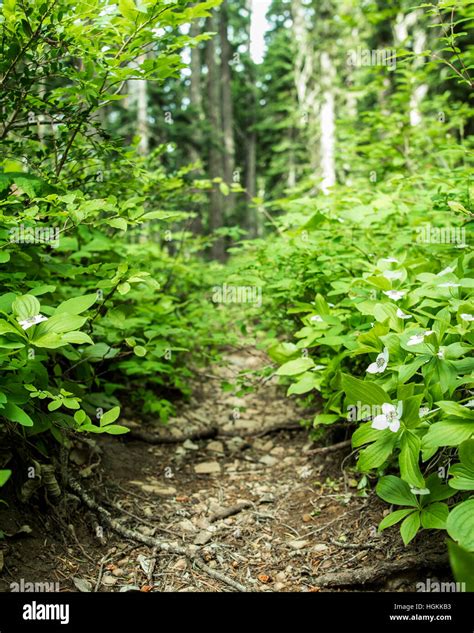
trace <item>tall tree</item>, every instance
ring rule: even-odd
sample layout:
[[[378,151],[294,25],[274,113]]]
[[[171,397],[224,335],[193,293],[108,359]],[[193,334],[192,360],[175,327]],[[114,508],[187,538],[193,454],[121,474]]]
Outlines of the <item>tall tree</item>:
[[[206,50],[207,80],[207,104],[210,133],[208,137],[208,171],[211,179],[222,178],[222,157],[220,149],[222,137],[221,132],[222,127],[221,122],[219,69],[216,57],[216,48],[215,39],[211,38],[207,43]],[[222,193],[214,184],[210,193],[209,226],[210,232],[223,227]],[[224,240],[220,238],[214,241],[211,251],[213,258],[224,259]],[[214,13],[207,20],[207,30],[216,33],[217,19]]]

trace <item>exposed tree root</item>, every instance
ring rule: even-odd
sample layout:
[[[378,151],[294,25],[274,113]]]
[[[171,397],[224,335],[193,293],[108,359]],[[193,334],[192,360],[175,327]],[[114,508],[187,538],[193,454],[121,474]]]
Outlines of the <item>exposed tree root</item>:
[[[315,579],[316,586],[349,586],[370,584],[375,583],[386,578],[386,577],[398,572],[424,568],[437,569],[448,567],[448,559],[446,554],[424,554],[408,556],[395,560],[380,561],[373,565],[339,572],[329,573],[320,576]]]
[[[209,518],[209,522],[212,523],[219,520],[232,516],[238,513],[247,508],[252,507],[253,503],[246,501],[237,504],[228,508],[226,508],[214,514]]]
[[[317,454],[322,455],[331,453],[351,446],[351,440],[347,440],[325,447],[321,447],[309,450],[306,454],[312,455]]]
[[[262,430],[256,431],[247,431],[243,429],[228,431],[219,430],[217,427],[212,427],[198,430],[180,435],[162,434],[150,432],[134,426],[128,426],[129,432],[125,437],[139,440],[151,444],[167,444],[180,443],[189,440],[193,441],[198,440],[210,439],[218,437],[228,438],[229,437],[260,437],[286,430],[293,431],[302,431],[306,429],[298,423],[293,423],[289,422],[272,426]]]
[[[186,557],[200,569],[206,572],[209,576],[226,584],[237,591],[244,592],[249,591],[245,586],[221,573],[208,567],[201,558],[202,554],[200,550],[181,546],[176,543],[160,540],[154,537],[144,535],[136,531],[125,527],[118,521],[111,516],[111,514],[86,492],[79,482],[73,478],[69,478],[68,484],[72,491],[77,494],[87,507],[98,514],[105,525],[125,538],[142,543],[153,549],[154,553],[159,551],[171,553]]]
[[[127,436],[150,444],[167,444],[180,443],[189,440],[211,439],[217,436],[219,430],[215,427],[212,427],[195,431],[177,436],[169,434],[170,435],[164,435],[147,431],[132,427],[128,427],[130,430]]]

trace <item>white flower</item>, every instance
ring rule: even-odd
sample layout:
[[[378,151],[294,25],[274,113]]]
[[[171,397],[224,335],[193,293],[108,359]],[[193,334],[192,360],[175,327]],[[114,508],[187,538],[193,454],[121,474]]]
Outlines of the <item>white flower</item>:
[[[21,320],[18,321],[22,329],[26,330],[31,327],[43,321],[47,321],[47,317],[44,316],[40,314],[37,315],[32,317],[28,317],[27,319]]]
[[[411,315],[409,315],[405,313],[399,308],[398,308],[396,313],[398,318],[404,319],[408,319],[412,318]]]
[[[317,371],[321,370],[326,369],[326,366],[322,365],[316,365],[310,370],[313,371]]]
[[[328,303],[329,307],[335,307],[335,304],[331,303]]]
[[[395,433],[400,429],[400,420],[402,413],[403,402],[399,402],[396,408],[393,404],[387,403],[382,404],[382,414],[376,416],[373,420],[371,427],[377,430],[384,430],[388,428],[391,431]]]
[[[458,284],[450,282],[445,282],[447,283],[438,284],[438,287],[441,288],[455,288],[460,287],[460,284]]]
[[[319,315],[313,315],[310,319],[311,322],[323,322],[323,320],[321,316]]]
[[[418,488],[411,486],[410,485],[410,490],[412,494],[417,495],[425,495],[430,494],[430,490],[427,488]]]
[[[420,407],[419,412],[419,416],[420,418],[424,417],[430,413],[430,411],[429,407],[425,406],[424,407]]]
[[[404,274],[400,271],[387,271],[383,272],[383,274],[384,277],[390,280],[397,279],[401,279],[403,275]]]
[[[388,290],[390,291],[383,291],[384,294],[395,301],[400,299],[407,293],[404,291]]]
[[[470,400],[465,404],[465,406],[470,408],[474,407],[474,399]]]
[[[443,276],[450,273],[454,272],[455,268],[456,267],[448,267],[437,273],[437,276]]]
[[[474,315],[467,313],[463,313],[459,316],[461,316],[461,319],[465,321],[470,322],[474,321]]]
[[[443,346],[442,349],[441,347],[437,353],[438,358],[443,359],[445,358],[445,349]]]
[[[426,337],[432,334],[433,332],[431,329],[420,334],[411,336],[409,340],[406,342],[407,346],[414,346],[423,343],[425,337]]]
[[[378,355],[375,362],[371,363],[365,371],[371,374],[383,373],[388,365],[389,357],[389,353],[387,348],[384,348],[383,352]]]
[[[395,258],[392,257],[388,258],[383,258],[379,261],[381,261],[389,263],[399,263],[399,261]]]

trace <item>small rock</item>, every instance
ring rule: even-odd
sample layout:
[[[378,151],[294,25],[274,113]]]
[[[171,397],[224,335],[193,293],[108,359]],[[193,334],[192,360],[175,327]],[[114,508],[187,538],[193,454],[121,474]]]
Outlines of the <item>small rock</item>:
[[[221,472],[221,468],[218,462],[202,462],[195,465],[194,469],[197,474],[213,474]]]
[[[279,446],[277,446],[270,451],[270,454],[276,456],[276,457],[280,457],[284,455],[285,454],[285,450],[283,447]]]
[[[124,575],[124,570],[119,567],[116,568],[111,571],[112,575],[116,577],[120,577],[120,576]]]
[[[113,577],[112,575],[106,574],[105,574],[102,579],[102,581],[101,581],[104,586],[114,586],[117,582],[117,578]]]
[[[269,440],[263,444],[261,448],[262,451],[266,452],[270,452],[273,448],[274,445],[272,441],[270,440]]]
[[[187,562],[185,558],[180,558],[182,559],[178,559],[171,569],[179,571],[184,571],[187,567]]]
[[[175,487],[171,486],[167,486],[154,484],[144,484],[142,482],[140,486],[143,491],[155,494],[161,496],[171,496],[175,495],[177,491]],[[134,481],[130,483],[135,483]]]
[[[275,576],[275,580],[279,581],[277,582],[282,582],[286,581],[286,574],[283,572],[278,572]]]
[[[198,533],[198,534],[194,540],[194,544],[197,545],[204,545],[210,541],[212,539],[213,535],[210,531],[206,530],[202,530],[202,531]]]
[[[218,441],[213,441],[209,442],[206,448],[208,451],[215,452],[222,454],[224,453],[224,446],[222,442]]]
[[[196,531],[196,528],[192,522],[188,519],[184,519],[178,523],[178,525],[184,532],[193,533]]]
[[[314,545],[311,549],[311,552],[316,553],[323,553],[330,549],[329,548],[328,545],[327,545],[323,543],[322,543]]]
[[[309,514],[304,514],[302,517],[303,522],[307,523],[311,521],[312,520],[312,516]]]
[[[281,582],[276,582],[275,584],[274,582],[273,589],[276,591],[281,591],[285,586],[285,584]]]
[[[265,455],[259,459],[259,462],[267,466],[273,466],[279,461],[274,457],[270,455]]]
[[[192,440],[188,439],[184,441],[182,445],[186,450],[198,450],[199,448],[199,446],[191,441]]]
[[[300,550],[304,548],[308,545],[309,541],[305,540],[293,540],[288,542],[289,546],[293,549],[298,550]]]

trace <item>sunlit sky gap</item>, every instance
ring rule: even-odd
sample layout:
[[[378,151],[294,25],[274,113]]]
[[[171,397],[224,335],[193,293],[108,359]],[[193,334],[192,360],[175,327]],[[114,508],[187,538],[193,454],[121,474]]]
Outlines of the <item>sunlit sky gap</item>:
[[[250,50],[252,58],[255,63],[261,63],[264,57],[265,45],[264,37],[266,32],[270,26],[265,16],[271,4],[271,0],[252,0],[251,42],[250,45]]]

